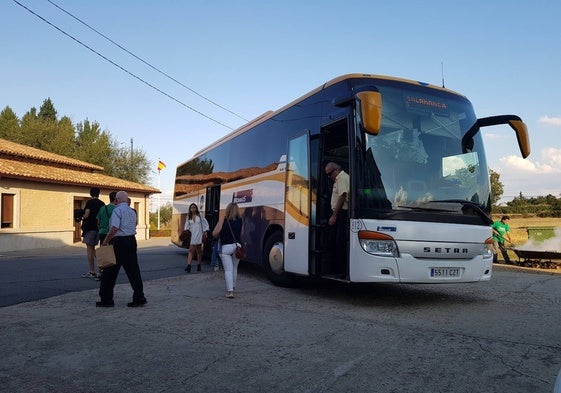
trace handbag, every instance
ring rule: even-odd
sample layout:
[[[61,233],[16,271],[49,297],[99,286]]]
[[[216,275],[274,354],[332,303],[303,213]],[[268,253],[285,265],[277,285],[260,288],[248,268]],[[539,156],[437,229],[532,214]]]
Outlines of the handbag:
[[[116,259],[114,251],[113,245],[109,245],[105,246],[102,246],[96,250],[96,254],[98,269],[102,269],[116,265]]]
[[[244,260],[246,257],[246,253],[244,248],[242,247],[244,246],[238,246],[236,243],[236,250],[235,254],[236,258],[241,259],[239,260]]]
[[[180,235],[179,238],[182,242],[182,246],[184,247],[188,247],[190,245],[191,237],[191,231],[187,229],[185,230],[183,230]]]
[[[246,254],[245,250],[241,244],[242,243],[238,243],[237,239],[236,239],[234,234],[229,220],[227,220],[228,225],[233,238],[236,244],[236,248],[235,255],[237,259],[243,260],[246,258]]]

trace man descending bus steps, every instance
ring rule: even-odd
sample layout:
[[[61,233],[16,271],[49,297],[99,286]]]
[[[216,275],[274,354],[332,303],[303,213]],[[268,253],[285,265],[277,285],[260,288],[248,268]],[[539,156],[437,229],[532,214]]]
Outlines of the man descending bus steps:
[[[331,202],[332,214],[329,219],[330,232],[329,241],[330,246],[334,248],[330,254],[336,256],[332,264],[333,273],[343,275],[345,274],[345,264],[347,252],[347,234],[348,212],[349,205],[348,200],[350,182],[349,175],[343,171],[340,165],[330,161],[325,168],[325,172],[328,178],[334,181],[332,192]]]

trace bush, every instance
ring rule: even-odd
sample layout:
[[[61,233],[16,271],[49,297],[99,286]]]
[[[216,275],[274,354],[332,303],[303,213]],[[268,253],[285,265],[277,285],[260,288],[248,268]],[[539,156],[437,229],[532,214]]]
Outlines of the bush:
[[[171,229],[159,229],[161,230],[154,229],[150,229],[150,237],[171,237]]]

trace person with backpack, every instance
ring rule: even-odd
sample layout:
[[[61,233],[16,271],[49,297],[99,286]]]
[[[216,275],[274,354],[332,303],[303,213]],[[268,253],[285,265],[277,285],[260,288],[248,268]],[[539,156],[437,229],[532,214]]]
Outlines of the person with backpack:
[[[95,247],[99,242],[99,236],[97,218],[97,214],[101,208],[106,204],[99,199],[100,191],[99,187],[92,187],[90,190],[91,199],[86,202],[82,223],[82,229],[83,243],[85,243],[87,247],[87,256],[89,268],[88,272],[83,274],[82,277],[98,279],[100,275],[95,273]]]
[[[109,203],[101,208],[100,209],[96,217],[98,222],[98,231],[101,244],[102,244],[110,229],[110,218],[113,211],[115,207],[116,199],[115,201],[116,193],[114,191],[109,194]]]

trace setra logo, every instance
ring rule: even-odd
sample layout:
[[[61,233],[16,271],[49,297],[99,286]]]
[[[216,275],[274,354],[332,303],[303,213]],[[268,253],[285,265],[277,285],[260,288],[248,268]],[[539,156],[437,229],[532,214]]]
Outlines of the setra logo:
[[[424,253],[428,253],[447,254],[469,254],[469,249],[467,248],[444,247],[443,247],[424,247],[423,250]]]

